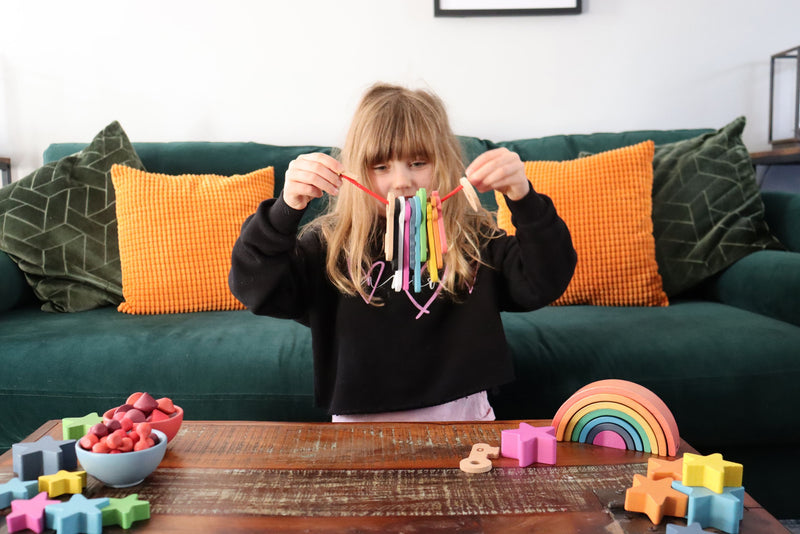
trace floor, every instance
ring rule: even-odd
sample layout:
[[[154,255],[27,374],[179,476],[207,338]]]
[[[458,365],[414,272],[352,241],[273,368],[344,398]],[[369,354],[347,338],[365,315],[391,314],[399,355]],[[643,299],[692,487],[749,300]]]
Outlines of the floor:
[[[791,520],[782,520],[781,523],[793,534],[800,534],[800,519],[795,519]]]
[[[800,192],[800,165],[773,165],[771,166],[757,166],[756,171],[756,180],[762,190],[773,191]]]

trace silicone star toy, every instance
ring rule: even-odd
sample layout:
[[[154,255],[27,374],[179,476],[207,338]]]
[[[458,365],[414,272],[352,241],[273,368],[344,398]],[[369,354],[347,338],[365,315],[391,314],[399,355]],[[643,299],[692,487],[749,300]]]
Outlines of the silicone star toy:
[[[12,500],[19,499],[29,499],[36,495],[38,488],[38,481],[34,480],[30,481],[23,481],[18,478],[13,478],[7,482],[0,485],[0,510],[10,506]]]
[[[50,436],[46,436],[34,442],[12,444],[13,470],[22,481],[36,480],[39,476],[52,474],[62,469],[67,470],[73,470],[77,468],[77,456],[75,450],[75,440],[56,441]]]
[[[66,418],[62,419],[63,440],[72,439],[79,439],[88,433],[91,427],[98,423],[102,422],[104,419],[95,412],[93,412],[78,418]]]
[[[711,527],[733,534],[739,534],[739,523],[743,516],[744,487],[725,487],[722,493],[716,493],[704,487],[685,485],[679,482],[673,482],[673,488],[688,495],[687,523],[699,523],[702,528]]]
[[[58,534],[101,534],[103,525],[101,509],[109,504],[109,498],[86,499],[82,494],[75,494],[67,502],[49,505],[45,510],[46,526],[56,530]]]
[[[633,480],[633,486],[626,490],[624,509],[628,511],[645,513],[654,524],[659,524],[665,515],[682,517],[686,515],[688,496],[671,487],[673,480],[669,478],[665,478],[658,480],[649,479],[636,473]]]
[[[52,475],[44,475],[39,478],[39,490],[47,492],[50,497],[55,497],[66,493],[75,494],[81,493],[87,482],[86,471],[80,471],[70,472],[62,470]]]
[[[676,460],[664,460],[657,458],[650,458],[648,461],[647,477],[656,480],[663,478],[671,478],[678,481],[682,481],[683,461],[682,457]]]
[[[685,527],[677,525],[672,524],[668,524],[666,528],[666,534],[703,534],[707,531],[702,530],[700,523],[692,523]]]
[[[703,486],[717,493],[722,493],[724,487],[736,487],[742,485],[743,465],[738,463],[725,461],[721,454],[717,453],[706,456],[702,456],[689,453],[685,453],[683,457],[683,472],[682,483],[687,486]]]
[[[550,464],[556,464],[556,443],[555,430],[553,426],[541,427],[535,427],[526,423],[519,423],[519,429],[502,430],[501,435],[501,456],[518,459],[520,467],[525,467],[535,462]]]
[[[41,492],[31,499],[21,500],[14,500],[11,504],[12,511],[6,518],[7,527],[9,533],[15,532],[28,529],[40,534],[44,529],[45,507],[59,503],[59,500],[48,500],[46,492]]]
[[[122,499],[110,498],[110,504],[101,510],[102,514],[102,522],[103,526],[118,525],[125,529],[129,529],[133,522],[148,519],[150,518],[150,506],[149,501],[138,500],[138,494],[132,494]]]

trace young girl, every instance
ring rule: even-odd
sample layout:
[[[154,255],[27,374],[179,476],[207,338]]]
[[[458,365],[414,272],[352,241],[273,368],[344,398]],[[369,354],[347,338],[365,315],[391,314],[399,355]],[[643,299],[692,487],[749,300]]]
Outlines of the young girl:
[[[280,197],[264,201],[244,225],[233,250],[230,289],[253,313],[294,319],[311,328],[317,404],[327,409],[335,421],[494,420],[486,390],[513,381],[513,370],[499,311],[529,311],[545,306],[563,294],[574,272],[576,256],[567,227],[557,214],[550,199],[532,190],[518,155],[505,149],[491,150],[479,156],[464,170],[459,143],[450,128],[443,104],[434,94],[379,83],[366,92],[355,114],[339,160],[324,154],[303,155],[291,163],[286,173],[284,188]],[[393,209],[340,177],[352,177],[381,198],[408,199],[405,204],[398,200],[392,205],[425,216],[425,198],[442,197],[457,187],[463,174],[478,191],[497,190],[506,196],[518,234],[512,238],[499,230],[487,210],[472,210],[465,193],[457,193],[440,204],[443,239],[430,243],[430,256],[416,274],[423,279],[417,288],[398,279],[414,277],[387,260],[386,233],[395,234],[389,241],[400,244],[415,227],[386,220]],[[298,231],[299,223],[310,200],[326,193],[333,197],[327,213]],[[442,268],[437,268],[434,250],[441,251]],[[405,255],[422,254],[410,246]]]

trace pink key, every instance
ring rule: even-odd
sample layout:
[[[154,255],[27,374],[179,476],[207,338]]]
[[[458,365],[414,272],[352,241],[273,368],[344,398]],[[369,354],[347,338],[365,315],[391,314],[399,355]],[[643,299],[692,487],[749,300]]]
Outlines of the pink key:
[[[410,220],[411,212],[410,203],[407,203],[407,207],[405,213],[403,244],[403,248],[404,252],[403,256],[402,275],[402,290],[409,290],[409,274],[410,252]]]

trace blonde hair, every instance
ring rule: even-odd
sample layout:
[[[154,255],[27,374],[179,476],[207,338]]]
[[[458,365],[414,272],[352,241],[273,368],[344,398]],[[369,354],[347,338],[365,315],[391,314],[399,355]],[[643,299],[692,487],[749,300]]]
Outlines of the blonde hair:
[[[434,166],[431,191],[438,190],[442,197],[459,185],[459,179],[464,172],[460,143],[451,130],[443,102],[435,95],[426,91],[379,83],[373,86],[365,93],[356,111],[339,158],[348,174],[370,189],[375,190],[375,184],[370,183],[368,170],[374,165],[395,159],[422,158]],[[369,292],[366,282],[371,267],[383,254],[385,207],[355,187],[344,184],[326,212],[306,226],[306,230],[319,229],[327,246],[326,268],[331,282],[345,294],[367,296]],[[456,298],[472,285],[480,258],[481,245],[495,233],[496,225],[490,213],[482,208],[476,213],[470,208],[464,194],[456,194],[441,205],[449,249],[444,257],[447,275],[442,281],[444,293]]]

